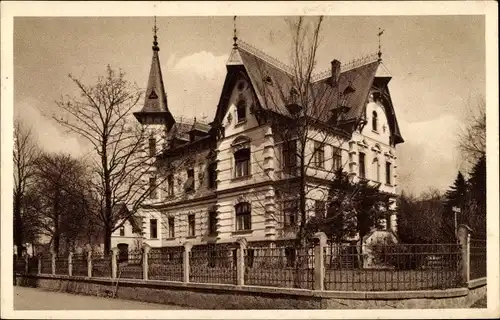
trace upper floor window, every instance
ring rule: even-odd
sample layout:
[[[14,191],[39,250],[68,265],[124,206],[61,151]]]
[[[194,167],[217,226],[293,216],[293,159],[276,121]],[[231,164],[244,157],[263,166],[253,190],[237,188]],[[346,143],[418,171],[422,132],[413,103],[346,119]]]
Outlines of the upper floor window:
[[[215,210],[211,210],[209,213],[209,234],[212,235],[216,234],[217,232],[217,213]]]
[[[237,151],[234,153],[235,163],[235,177],[242,177],[249,176],[250,172],[250,149],[246,148],[245,149],[241,149]]]
[[[333,147],[332,154],[333,164],[332,168],[334,171],[339,169],[342,168],[342,162],[341,149],[336,147]]]
[[[247,105],[245,100],[244,99],[240,99],[242,100],[239,100],[236,107],[237,113],[237,121],[238,123],[246,120],[246,109]]]
[[[324,150],[324,146],[323,144],[319,142],[315,142],[314,153],[314,163],[315,167],[322,168],[324,168],[325,157]]]
[[[390,162],[386,162],[386,183],[390,185],[392,181],[391,180],[391,164]]]
[[[236,230],[251,230],[251,208],[250,203],[246,202],[241,202],[243,203],[239,203],[235,206],[236,220]]]
[[[149,140],[149,155],[150,157],[154,157],[156,154],[156,138],[152,137],[150,137]]]
[[[283,169],[285,173],[292,174],[296,172],[297,166],[297,145],[296,140],[292,140],[290,141],[285,141],[283,144],[283,151],[282,149],[283,157]]]
[[[373,168],[374,180],[378,182],[380,181],[380,165],[377,158],[376,157],[373,161]]]
[[[187,170],[187,180],[184,186],[185,193],[186,192],[190,192],[194,191],[194,183],[195,185],[194,176],[194,169],[191,168]]]
[[[285,200],[283,203],[284,226],[285,227],[287,227],[296,226],[298,221],[297,222],[298,214],[298,201],[296,200]]]
[[[169,238],[174,238],[175,236],[175,218],[173,217],[169,217],[168,220],[168,232]]]
[[[188,216],[188,236],[195,236],[195,219],[195,215],[193,214]]]
[[[121,236],[125,236],[125,227],[123,226],[121,226],[119,230],[120,237]]]
[[[365,167],[365,153],[361,152],[359,152],[359,175],[361,178],[365,178],[366,174]]]
[[[173,196],[174,194],[174,178],[173,174],[169,174],[167,177],[167,191],[169,196]]]
[[[317,200],[315,202],[315,216],[319,218],[321,218],[325,217],[326,209],[326,205],[325,201]]]
[[[153,239],[157,239],[158,237],[158,230],[157,219],[151,219],[150,222],[150,238]]]
[[[373,131],[378,131],[378,116],[376,111],[373,111],[372,114],[372,127]]]
[[[213,162],[209,164],[207,169],[208,179],[208,188],[212,189],[215,188],[216,188],[217,182],[216,184],[217,176],[217,163],[215,162]]]
[[[149,180],[150,198],[153,199],[157,199],[157,191],[156,187],[157,187],[156,177],[150,177]]]

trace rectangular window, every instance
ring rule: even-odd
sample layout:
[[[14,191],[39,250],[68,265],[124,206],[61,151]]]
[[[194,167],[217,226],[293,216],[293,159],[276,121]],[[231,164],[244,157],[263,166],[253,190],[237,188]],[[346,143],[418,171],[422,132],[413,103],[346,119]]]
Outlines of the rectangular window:
[[[193,214],[188,216],[188,236],[195,236],[195,215]]]
[[[235,161],[235,177],[242,177],[249,176],[250,172],[250,149],[243,149],[236,151],[234,155]]]
[[[216,234],[217,232],[217,213],[216,211],[213,211],[209,212],[209,234],[212,235]]]
[[[157,239],[158,233],[157,223],[157,219],[151,219],[150,222],[150,238],[153,239]]]
[[[157,199],[156,178],[157,177],[150,177],[149,180],[150,198],[153,199]]]
[[[167,178],[167,187],[169,197],[174,195],[174,178],[173,174],[169,174]]]
[[[325,157],[324,152],[324,146],[322,143],[316,142],[315,142],[314,161],[314,165],[319,168],[324,168]]]
[[[390,162],[386,162],[386,183],[390,185],[392,181],[391,180],[391,164]]]
[[[184,186],[185,193],[186,192],[192,192],[195,190],[194,185],[195,184],[194,179],[194,169],[188,169],[187,172],[187,180]]]
[[[119,232],[120,236],[125,236],[125,227],[123,226],[121,226]]]
[[[297,145],[296,140],[291,140],[293,141],[287,141],[283,143],[283,169],[285,173],[290,174],[294,174],[296,173],[297,165]]]
[[[175,238],[175,218],[173,217],[169,217],[168,220],[168,230],[169,238]]]
[[[341,149],[339,148],[333,147],[332,155],[333,163],[332,169],[335,170],[341,169],[342,168],[342,164]]]
[[[154,157],[156,154],[156,138],[152,137],[150,138],[149,139],[149,155],[150,157]]]
[[[326,207],[325,201],[316,200],[315,203],[315,216],[318,217],[325,217]]]
[[[298,209],[298,201],[296,200],[285,200],[283,204],[284,223],[284,227],[290,227],[295,226],[297,225]]]
[[[217,172],[217,163],[213,162],[215,163],[210,163],[208,167],[208,188],[212,189],[216,188]]]
[[[245,202],[244,203],[240,203],[235,206],[236,216],[236,230],[251,230],[251,211],[250,204]]]
[[[361,178],[365,178],[366,174],[365,169],[365,154],[363,152],[359,152],[359,175]]]
[[[240,100],[237,104],[237,123],[242,122],[246,120],[246,104],[245,100]]]

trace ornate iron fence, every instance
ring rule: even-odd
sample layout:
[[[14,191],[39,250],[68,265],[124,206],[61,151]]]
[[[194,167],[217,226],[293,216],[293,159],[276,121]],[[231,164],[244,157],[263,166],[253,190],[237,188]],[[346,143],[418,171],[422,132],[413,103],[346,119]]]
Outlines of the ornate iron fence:
[[[128,251],[127,259],[124,259],[118,262],[117,276],[121,278],[143,279],[143,250],[139,248],[134,250]]]
[[[52,272],[52,258],[50,254],[45,254],[38,257],[41,259],[41,273],[44,274],[51,274]]]
[[[248,248],[244,250],[245,262],[245,284],[259,286],[270,286],[309,289],[313,289],[314,281],[314,259],[313,248],[309,247],[298,249],[292,246],[281,246],[272,248]]]
[[[486,240],[475,239],[471,239],[470,244],[470,280],[479,278],[486,277],[487,273],[486,247]]]
[[[190,254],[190,282],[208,283],[236,284],[236,249],[226,245],[201,245],[192,247]]]
[[[152,280],[181,281],[183,281],[183,259],[184,247],[165,247],[163,248],[152,248],[148,256],[148,278]]]
[[[57,256],[55,260],[55,273],[59,275],[68,275],[68,256],[66,255],[64,256]]]
[[[77,276],[88,276],[88,254],[86,253],[74,253],[72,257],[72,275]]]
[[[26,261],[24,257],[20,257],[14,256],[14,267],[15,273],[25,273],[26,271]]]
[[[111,253],[106,253],[102,251],[93,251],[91,256],[92,262],[92,277],[108,277],[108,278],[112,276],[111,271]]]
[[[380,291],[438,289],[451,288],[460,286],[459,264],[461,259],[460,245],[454,244],[432,244],[412,245],[402,244],[362,246],[338,244],[325,248],[325,290],[352,291]]]

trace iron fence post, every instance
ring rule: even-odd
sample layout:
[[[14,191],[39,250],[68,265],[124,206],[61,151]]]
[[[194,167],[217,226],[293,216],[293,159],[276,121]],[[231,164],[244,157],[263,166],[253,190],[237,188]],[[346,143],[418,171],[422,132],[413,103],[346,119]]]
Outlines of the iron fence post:
[[[237,239],[237,246],[238,244],[237,253],[236,275],[237,277],[237,285],[244,285],[245,279],[244,281],[245,271],[245,251],[247,248],[247,239],[243,237]]]
[[[87,253],[87,265],[88,277],[91,278],[92,276],[92,252],[90,249]]]
[[[321,232],[317,232],[314,236],[314,290],[324,290],[325,267],[324,266],[324,249],[327,242],[327,238],[325,233]]]
[[[68,275],[71,276],[72,276],[73,263],[72,259],[73,257],[73,252],[69,252],[68,257]]]
[[[184,284],[189,282],[190,274],[190,253],[192,248],[192,244],[188,242],[184,242],[183,261],[183,280]]]
[[[470,236],[472,229],[466,225],[462,224],[458,227],[457,235],[461,250],[461,255],[460,272],[459,272],[462,284],[467,284],[470,279]]]
[[[112,275],[111,273],[112,279],[116,279],[117,277],[117,268],[118,270],[117,258],[119,249],[117,247],[113,247],[115,248],[112,248],[111,261],[111,267]]]
[[[146,243],[145,243],[142,248],[143,250],[143,278],[144,280],[148,280],[149,274],[148,276],[149,264],[149,253],[151,249],[151,246]]]

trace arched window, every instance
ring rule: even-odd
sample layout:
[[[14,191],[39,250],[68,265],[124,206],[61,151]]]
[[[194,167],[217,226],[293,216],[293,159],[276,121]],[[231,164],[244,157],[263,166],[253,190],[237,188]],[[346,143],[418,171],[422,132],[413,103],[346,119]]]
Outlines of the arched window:
[[[242,177],[249,176],[250,172],[250,149],[248,148],[243,148],[245,149],[240,149],[234,153],[235,165],[235,177]]]
[[[377,158],[374,158],[373,163],[373,170],[374,180],[378,182],[380,181],[380,165]]]
[[[238,123],[246,120],[246,107],[247,105],[245,100],[241,99],[238,102],[236,107],[237,111],[237,121]]]
[[[251,230],[251,207],[250,203],[246,202],[242,202],[237,204],[236,204],[235,208],[236,220],[236,229],[237,231],[242,230]]]
[[[372,127],[373,131],[378,131],[378,116],[376,111],[373,111],[372,116]]]

